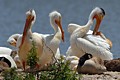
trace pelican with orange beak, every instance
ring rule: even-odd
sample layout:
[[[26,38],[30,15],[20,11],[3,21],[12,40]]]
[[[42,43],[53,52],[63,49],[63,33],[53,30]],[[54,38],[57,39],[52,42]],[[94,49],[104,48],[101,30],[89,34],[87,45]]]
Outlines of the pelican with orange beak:
[[[21,41],[18,39],[21,38],[22,34],[14,34],[10,36],[7,41],[10,45],[16,48],[18,48],[20,45]]]
[[[60,13],[56,11],[54,11],[49,14],[50,19],[50,23],[52,27],[54,30],[54,34],[48,34],[45,36],[44,34],[43,38],[44,36],[44,42],[43,53],[40,60],[42,66],[44,66],[44,64],[48,64],[53,62],[53,57],[54,55],[56,59],[60,58],[60,51],[59,46],[61,41],[65,42],[64,41],[64,32],[62,28],[62,24],[61,21],[62,23],[62,18]]]
[[[35,46],[37,49],[36,53],[37,51],[37,58],[39,59],[42,54],[43,50],[42,36],[38,35],[38,33],[34,32],[34,34],[31,30],[32,27],[35,22],[36,18],[36,14],[34,10],[30,10],[26,12],[26,21],[23,33],[24,34],[20,37],[22,38],[18,38],[21,40],[20,45],[18,50],[18,54],[21,61],[22,65],[25,71],[26,67],[27,63],[26,65],[27,61],[27,56],[32,46],[32,42],[34,41],[36,45]],[[39,61],[38,64],[39,66]]]
[[[80,57],[84,55],[85,53],[89,53],[93,55],[94,56],[98,56],[102,59],[105,60],[109,60],[113,59],[113,56],[109,49],[110,49],[110,45],[111,46],[108,40],[107,39],[102,33],[98,32],[99,27],[102,20],[105,14],[105,12],[102,8],[96,7],[97,8],[93,9],[89,17],[88,23],[86,25],[82,26],[75,24],[69,24],[68,27],[68,32],[72,33],[71,34],[70,41],[70,46],[67,51],[66,54],[69,56],[75,56]],[[93,23],[93,20],[96,19],[96,23],[95,28],[93,31],[93,33],[90,29]]]
[[[39,63],[38,61],[39,68],[41,68],[46,64],[50,64],[48,63],[52,62],[53,56],[54,54],[56,58],[59,58],[60,54],[59,47],[59,45],[62,39],[64,42],[64,32],[62,28],[61,21],[61,14],[56,11],[52,12],[50,15],[50,22],[53,27],[55,31],[55,34],[43,34],[35,33],[37,32],[32,33],[31,28],[34,23],[36,19],[36,15],[34,10],[29,10],[26,14],[27,16],[25,25],[22,37],[23,38],[18,40],[21,40],[20,45],[18,50],[18,54],[22,63],[24,70],[25,68],[27,59],[27,55],[30,49],[31,49],[32,42],[33,40],[36,44],[37,52],[37,56],[39,59]]]

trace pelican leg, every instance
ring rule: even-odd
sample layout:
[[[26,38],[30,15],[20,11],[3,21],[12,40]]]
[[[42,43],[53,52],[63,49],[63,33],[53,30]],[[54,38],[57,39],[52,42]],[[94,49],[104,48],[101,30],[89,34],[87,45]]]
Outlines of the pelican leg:
[[[22,61],[23,68],[25,71],[25,61]]]
[[[102,32],[100,30],[98,33],[97,31],[95,35],[99,35],[100,36],[104,39],[106,39],[106,38]]]
[[[104,39],[106,39],[102,32],[98,31],[100,32],[96,32],[94,35],[100,36]]]
[[[98,33],[97,31],[95,35],[100,35],[101,37],[102,33],[102,32],[99,31]]]
[[[35,69],[39,70],[37,69],[40,69],[41,65],[37,63],[36,62]]]
[[[103,33],[99,31],[98,33],[97,31],[95,35],[99,35],[100,36],[104,39],[106,39],[106,38]]]

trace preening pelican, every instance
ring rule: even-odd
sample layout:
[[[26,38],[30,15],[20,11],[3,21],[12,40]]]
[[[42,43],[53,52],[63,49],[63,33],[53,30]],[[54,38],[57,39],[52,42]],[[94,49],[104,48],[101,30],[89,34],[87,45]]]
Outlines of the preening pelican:
[[[19,38],[23,35],[21,34],[14,34],[10,36],[7,41],[10,45],[14,47],[18,47],[20,45],[20,43]],[[18,43],[19,45],[17,45]]]
[[[102,8],[96,7],[97,8],[93,9],[89,17],[88,23],[86,25],[82,26],[75,24],[69,24],[68,27],[72,25],[75,25],[70,29],[67,30],[71,33],[70,42],[70,47],[68,49],[67,54],[74,56],[80,57],[86,53],[90,53],[91,54],[94,56],[98,56],[102,59],[106,60],[110,60],[113,59],[113,56],[109,49],[110,47],[109,42],[107,42],[106,38],[102,35],[100,34],[98,37],[97,33],[98,35],[98,30],[101,22],[105,14],[105,12]],[[93,35],[92,35],[91,35],[91,31],[89,36],[89,30],[93,23],[93,20],[96,19],[96,23],[95,28],[93,32]],[[92,36],[93,36],[93,38],[91,37]],[[88,35],[87,33],[88,31]]]
[[[17,66],[17,68],[22,68],[22,65],[20,59],[18,55],[18,50],[21,43],[22,35],[23,34],[14,34],[10,36],[7,41],[9,44],[15,48],[17,48],[13,51],[11,51],[15,53],[16,51],[16,54],[14,54],[12,53],[11,55],[15,62]]]
[[[105,35],[101,32],[96,31],[96,27],[98,27],[96,26],[93,31],[92,30],[89,30],[86,35],[83,38],[88,39],[89,40],[90,39],[90,40],[93,40],[92,42],[94,42],[94,43],[99,43],[99,39],[100,39],[100,42],[102,40],[104,42],[104,44],[109,45],[107,46],[108,49],[111,49],[112,48],[112,41],[105,37]],[[70,24],[68,25],[68,31],[71,35],[75,29],[82,27],[76,24]],[[103,45],[104,48],[104,45]],[[96,39],[98,39],[96,40]],[[98,28],[99,29],[99,28]],[[95,40],[94,39],[95,39]],[[95,42],[94,41],[95,41]],[[102,45],[102,44],[101,44]]]
[[[43,46],[42,48],[43,45],[42,40],[42,36],[38,35],[38,33],[32,33],[31,29],[33,24],[34,24],[34,23],[36,19],[36,14],[34,10],[30,10],[26,12],[26,21],[24,29],[23,34],[21,38],[22,38],[21,41],[18,51],[18,54],[23,66],[24,70],[25,70],[26,67],[27,55],[30,50],[32,46],[32,42],[34,41],[36,45],[37,51],[37,57],[40,58],[40,55],[41,57],[43,50]],[[38,61],[38,65],[39,67],[39,63]]]
[[[21,43],[22,35],[23,34],[14,34],[10,36],[7,41],[9,44],[15,48],[17,49],[15,50],[13,50],[17,52],[18,55],[18,50]],[[16,55],[17,57],[19,56],[17,55]],[[15,56],[14,55],[14,57],[15,57]]]
[[[50,23],[54,30],[55,31],[54,34],[49,34],[46,36],[44,36],[44,42],[43,53],[40,59],[41,65],[48,64],[52,62],[53,60],[52,61],[54,55],[57,59],[58,58],[60,57],[59,45],[61,41],[64,41],[64,32],[62,28],[61,21],[62,17],[61,19],[61,14],[59,12],[55,11],[51,12],[49,15],[50,19]]]

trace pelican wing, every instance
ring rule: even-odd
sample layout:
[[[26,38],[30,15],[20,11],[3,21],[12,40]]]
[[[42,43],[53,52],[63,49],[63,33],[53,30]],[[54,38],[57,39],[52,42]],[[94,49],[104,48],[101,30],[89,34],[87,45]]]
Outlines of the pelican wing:
[[[105,39],[101,38],[101,36],[96,35],[98,36],[89,34],[84,37],[84,38],[94,44],[94,45],[102,47],[108,50],[110,49],[110,45],[107,43]]]
[[[80,25],[74,24],[72,23],[68,25],[68,32],[72,34],[74,30],[77,30],[75,29],[82,27]]]
[[[0,47],[0,54],[2,54],[11,55],[12,49],[5,47]]]
[[[93,56],[97,56],[100,57],[105,60],[109,60],[113,59],[113,55],[112,54],[109,50],[97,45],[96,45],[89,41],[83,38],[77,38],[76,43],[78,49],[82,50],[86,53],[89,53],[93,55]]]
[[[55,56],[57,59],[60,57],[60,51],[58,46],[60,42],[59,40],[55,39],[54,38],[54,34],[39,34],[35,32],[33,33],[35,34],[42,37],[43,39],[42,38],[43,42],[43,52],[40,58],[40,63],[42,68],[45,64],[51,63],[53,58],[52,59],[53,56],[53,52]]]
[[[68,31],[71,35],[77,28],[81,28],[84,27],[76,24],[75,24],[72,23],[68,25]],[[90,30],[86,33],[88,34],[92,34],[93,32],[94,31]]]
[[[66,56],[70,56],[72,53],[71,46],[69,46],[66,52]]]

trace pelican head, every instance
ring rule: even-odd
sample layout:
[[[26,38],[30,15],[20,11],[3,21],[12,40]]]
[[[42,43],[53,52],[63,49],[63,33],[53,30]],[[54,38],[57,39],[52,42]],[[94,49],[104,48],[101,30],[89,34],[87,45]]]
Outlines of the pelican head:
[[[17,40],[12,38],[12,39],[7,40],[8,43],[13,46],[16,47],[16,44]]]
[[[62,28],[61,21],[62,23],[61,18],[62,18],[60,13],[56,11],[54,11],[49,14],[50,20],[50,22],[56,32],[58,29],[56,26],[58,26],[60,28],[62,35],[62,39],[64,42],[64,32]]]
[[[97,20],[97,18],[102,20],[105,15],[105,12],[103,8],[101,8],[97,7],[93,9],[89,17],[89,19],[93,18],[92,19],[96,18]]]
[[[36,14],[34,10],[32,9],[26,12],[26,19],[32,21],[30,22],[34,23],[36,19]]]
[[[105,15],[105,13],[104,9],[97,7],[94,9],[93,9],[90,15],[89,19],[93,19],[92,20],[96,19],[96,23],[95,27],[93,31],[93,35],[98,31],[100,24]]]
[[[34,10],[30,10],[26,12],[26,21],[23,33],[22,41],[20,47],[23,43],[28,30],[31,29],[31,28],[34,23],[36,19],[36,14]]]
[[[12,46],[16,47],[17,42],[19,37],[20,37],[20,34],[14,34],[8,38],[7,42]]]

